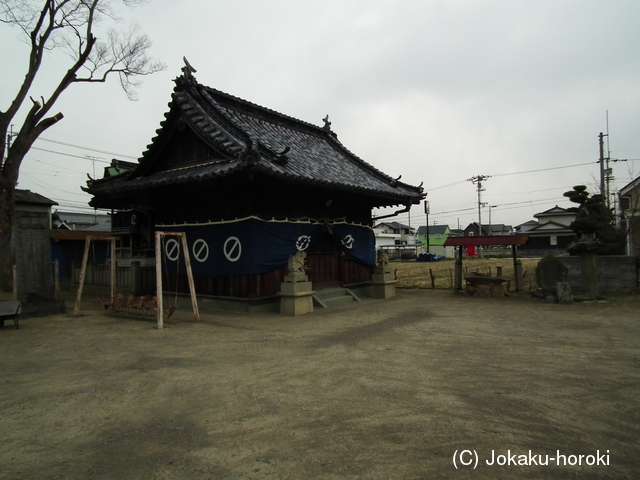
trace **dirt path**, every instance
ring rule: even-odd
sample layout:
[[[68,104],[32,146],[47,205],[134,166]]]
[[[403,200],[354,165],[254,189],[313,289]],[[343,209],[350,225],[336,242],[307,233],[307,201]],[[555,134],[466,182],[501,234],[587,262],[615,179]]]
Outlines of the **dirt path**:
[[[166,330],[156,330],[152,321],[104,315],[98,310],[78,319],[60,316],[23,320],[20,330],[0,328],[0,479],[307,479],[562,478],[607,479],[636,478],[640,469],[640,329],[637,298],[589,304],[553,305],[523,297],[500,300],[459,297],[448,291],[402,290],[397,298],[386,301],[368,299],[297,318],[203,313],[203,323],[194,324],[185,308],[168,320]],[[555,457],[559,449],[570,464],[573,455],[584,455],[580,465],[489,466],[492,454],[505,456],[507,452]],[[454,469],[454,451],[476,450],[479,461],[477,468]],[[599,452],[601,465],[586,465]],[[473,460],[473,451],[456,462]]]

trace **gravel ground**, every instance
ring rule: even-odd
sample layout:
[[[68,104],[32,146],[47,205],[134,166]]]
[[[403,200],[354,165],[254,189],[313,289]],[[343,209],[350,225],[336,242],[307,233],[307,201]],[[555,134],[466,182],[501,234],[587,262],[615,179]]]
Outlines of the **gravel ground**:
[[[523,296],[494,299],[473,298],[443,290],[400,290],[397,297],[386,301],[367,299],[300,317],[214,313],[203,308],[203,322],[195,324],[187,308],[181,309],[158,331],[151,319],[111,315],[86,302],[82,317],[54,316],[22,320],[20,331],[8,325],[0,330],[0,479],[388,479],[527,478],[633,479],[640,473],[640,350],[639,297],[623,297],[595,303],[549,304]]]

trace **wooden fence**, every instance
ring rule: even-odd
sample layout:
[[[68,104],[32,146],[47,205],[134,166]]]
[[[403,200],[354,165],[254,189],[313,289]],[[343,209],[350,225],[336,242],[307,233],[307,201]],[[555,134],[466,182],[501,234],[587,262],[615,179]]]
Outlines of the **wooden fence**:
[[[153,266],[149,267],[143,267],[137,262],[133,262],[131,267],[116,267],[116,285],[118,290],[126,290],[131,292],[135,295],[143,295],[155,293],[155,269]],[[85,285],[106,286],[110,285],[110,265],[87,265],[85,276]],[[79,283],[81,266],[74,266],[73,271],[73,283]]]

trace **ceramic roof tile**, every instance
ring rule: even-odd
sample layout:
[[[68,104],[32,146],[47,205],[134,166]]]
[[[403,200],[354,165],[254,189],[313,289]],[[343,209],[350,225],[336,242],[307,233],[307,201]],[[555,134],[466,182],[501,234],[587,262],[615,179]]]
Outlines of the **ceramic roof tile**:
[[[398,199],[398,203],[417,202],[423,197],[422,188],[409,185],[395,180],[351,153],[337,139],[336,135],[325,127],[315,126],[197,83],[192,77],[178,77],[167,119],[176,114],[180,115],[203,140],[219,151],[225,151],[229,159],[225,162],[215,162],[151,174],[145,173],[145,168],[140,168],[123,181],[103,186],[109,190],[126,191],[162,185],[204,180],[226,175],[250,166],[267,174],[285,178],[291,181],[322,184],[327,186],[370,193]],[[162,133],[162,127],[141,160],[141,165],[152,162],[156,140]],[[248,152],[257,150],[260,160],[249,162],[243,161]],[[97,193],[102,189],[99,181],[88,189]],[[286,154],[286,161],[280,156]]]

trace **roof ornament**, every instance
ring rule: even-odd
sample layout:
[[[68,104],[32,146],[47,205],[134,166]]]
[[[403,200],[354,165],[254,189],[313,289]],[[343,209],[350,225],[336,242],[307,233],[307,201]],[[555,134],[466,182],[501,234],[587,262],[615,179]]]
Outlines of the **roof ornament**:
[[[290,151],[290,146],[287,146],[282,152],[278,153],[276,158],[273,162],[277,164],[283,166],[287,164],[289,159],[288,158],[286,154]]]
[[[247,148],[240,155],[239,160],[248,164],[249,165],[254,165],[259,162],[261,156],[258,150],[259,146],[258,141],[250,138],[247,142]],[[255,141],[255,146],[253,145]]]
[[[324,124],[323,128],[328,131],[330,131],[331,130],[330,125],[331,127],[331,123],[329,120],[329,116],[328,113],[324,119],[323,117]]]
[[[188,61],[183,55],[183,61],[186,65],[181,69],[183,73],[182,80],[190,84],[194,84],[196,83],[195,78],[192,74],[197,72],[197,71]]]
[[[401,175],[395,179],[391,182],[391,186],[393,187],[397,187],[399,183],[399,181],[402,177],[402,175]]]

